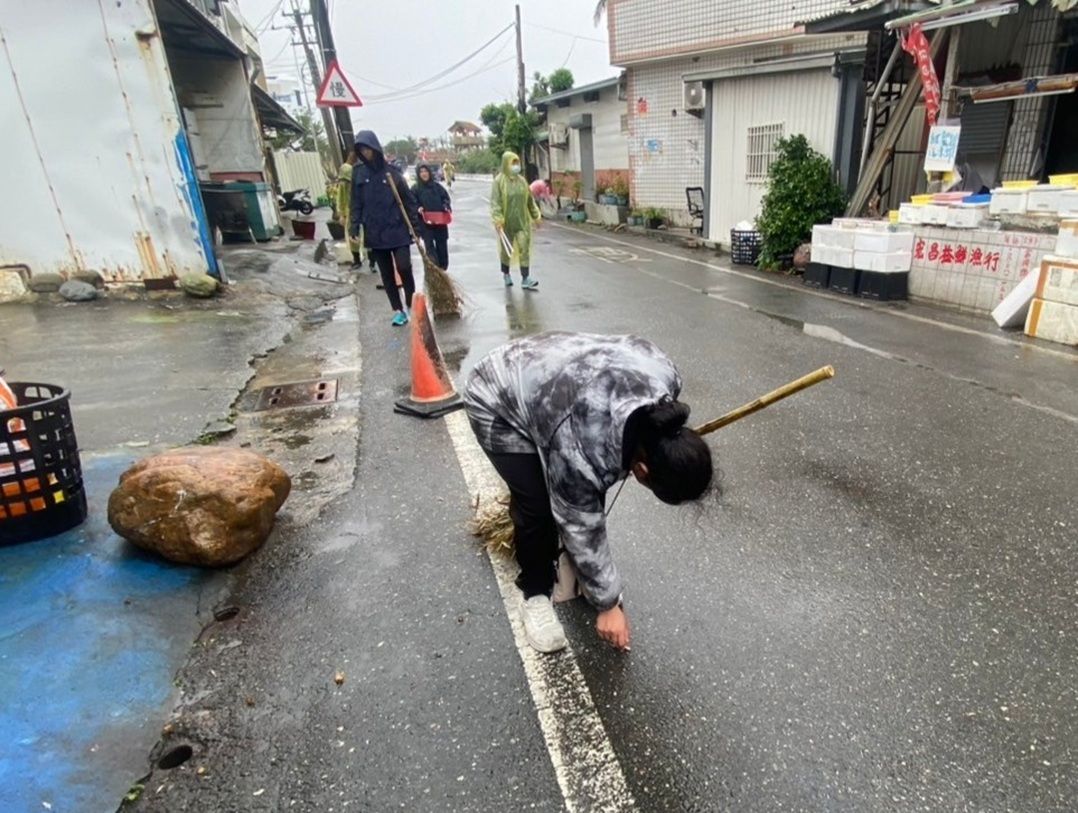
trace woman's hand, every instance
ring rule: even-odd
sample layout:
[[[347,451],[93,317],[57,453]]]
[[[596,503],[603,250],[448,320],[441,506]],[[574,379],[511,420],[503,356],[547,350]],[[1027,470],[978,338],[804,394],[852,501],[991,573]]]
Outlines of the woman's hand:
[[[596,622],[596,627],[599,637],[616,648],[623,651],[630,651],[630,628],[627,616],[620,605],[599,613]]]

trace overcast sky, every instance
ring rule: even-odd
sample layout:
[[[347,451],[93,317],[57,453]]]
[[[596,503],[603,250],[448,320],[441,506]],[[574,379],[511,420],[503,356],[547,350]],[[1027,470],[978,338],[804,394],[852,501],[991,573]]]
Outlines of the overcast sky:
[[[439,136],[457,118],[478,122],[479,110],[488,102],[516,99],[515,47],[512,29],[473,59],[442,78],[427,81],[473,52],[514,19],[514,0],[328,0],[340,64],[366,105],[352,113],[356,126],[375,130],[383,141],[399,136]],[[522,0],[523,50],[529,89],[534,70],[547,74],[564,65],[573,72],[577,86],[616,75],[617,69],[610,67],[605,19],[598,28],[593,25],[593,0]],[[287,31],[266,29],[260,36],[261,50],[269,74],[297,74]],[[290,9],[294,0],[239,0],[240,9],[253,27],[269,26],[273,9]],[[422,83],[421,90],[440,86],[444,89],[393,101],[393,95]],[[286,25],[279,12],[271,18],[275,27]],[[308,0],[298,0],[304,9]]]

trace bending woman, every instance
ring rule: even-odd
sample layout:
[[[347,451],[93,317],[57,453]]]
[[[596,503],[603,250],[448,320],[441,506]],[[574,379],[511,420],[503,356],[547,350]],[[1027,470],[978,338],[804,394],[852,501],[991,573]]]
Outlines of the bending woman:
[[[541,652],[555,652],[567,646],[564,632],[555,615],[552,600],[560,538],[574,564],[585,596],[598,611],[596,626],[600,638],[623,650],[630,646],[629,622],[622,606],[622,586],[607,540],[604,509],[607,490],[630,472],[662,501],[673,505],[700,498],[709,487],[713,471],[711,452],[701,437],[685,425],[690,407],[678,401],[682,380],[672,361],[654,344],[640,337],[546,332],[512,342],[493,351],[477,364],[467,380],[464,399],[470,423],[481,446],[509,488],[516,557],[521,570],[517,583],[523,595],[521,614],[529,644]]]

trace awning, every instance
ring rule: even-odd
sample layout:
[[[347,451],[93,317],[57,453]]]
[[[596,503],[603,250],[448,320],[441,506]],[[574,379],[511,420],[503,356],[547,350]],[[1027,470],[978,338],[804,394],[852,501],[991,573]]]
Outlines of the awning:
[[[252,98],[260,120],[263,127],[292,132],[301,135],[305,130],[276,100],[257,84],[251,84]]]
[[[208,18],[187,0],[157,0],[154,4],[166,49],[180,50],[220,57],[242,58],[246,56],[245,51],[223,32]]]
[[[755,62],[750,64],[688,72],[682,75],[683,82],[710,81],[769,74],[797,72],[814,69],[830,68],[836,65],[851,64],[863,64],[865,52],[863,48],[850,50],[800,54],[796,56]]]
[[[823,34],[866,31],[882,28],[885,23],[894,18],[915,12],[939,8],[938,4],[921,0],[869,0],[852,4],[849,9],[804,22],[805,34]]]

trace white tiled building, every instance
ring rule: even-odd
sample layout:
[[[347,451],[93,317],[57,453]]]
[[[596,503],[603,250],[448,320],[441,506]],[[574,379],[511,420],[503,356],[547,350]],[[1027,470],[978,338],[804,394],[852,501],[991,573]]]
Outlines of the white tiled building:
[[[686,187],[704,187],[706,196],[705,237],[726,244],[732,225],[757,216],[775,138],[804,133],[816,149],[834,160],[842,176],[859,147],[863,94],[864,33],[806,36],[803,22],[849,7],[847,0],[665,0],[661,3],[638,0],[610,0],[607,13],[612,64],[625,68],[632,197],[635,205],[664,207],[675,221],[687,222]]]

